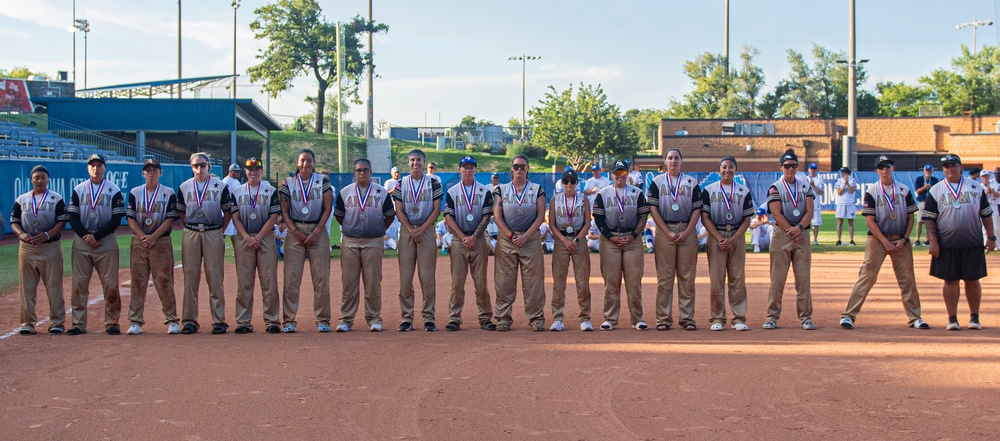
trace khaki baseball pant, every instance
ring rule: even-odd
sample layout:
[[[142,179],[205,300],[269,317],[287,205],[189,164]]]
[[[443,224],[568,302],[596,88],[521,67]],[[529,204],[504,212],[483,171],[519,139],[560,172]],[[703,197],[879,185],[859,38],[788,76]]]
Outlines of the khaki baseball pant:
[[[887,255],[891,258],[892,266],[900,289],[904,308],[910,324],[921,318],[921,307],[913,269],[913,262],[912,247],[910,243],[905,243],[904,248],[896,253],[888,254],[881,242],[873,236],[868,236],[865,245],[865,260],[859,271],[859,278],[852,290],[846,311],[841,316],[854,320],[862,308],[868,294],[876,282],[882,265]],[[901,235],[887,236],[888,240],[895,240],[902,239]]]
[[[451,293],[449,303],[449,322],[462,323],[462,313],[465,301],[465,284],[467,277],[471,271],[475,292],[475,296],[478,313],[477,319],[480,324],[492,321],[493,316],[492,303],[487,285],[487,275],[489,251],[485,236],[481,235],[476,238],[476,247],[475,251],[466,249],[457,236],[453,236],[449,253],[451,266]]]
[[[92,249],[78,237],[74,238],[71,255],[73,274],[72,279],[73,283],[71,297],[72,319],[74,326],[86,331],[87,323],[87,308],[89,300],[89,286],[91,277],[96,269],[102,287],[105,303],[105,329],[118,326],[121,312],[121,304],[118,275],[119,265],[119,248],[114,234],[107,236],[100,240],[100,246],[96,249]]]
[[[225,246],[223,233],[221,229],[201,232],[184,229],[182,239],[182,261],[184,277],[184,288],[182,318],[183,324],[193,324],[196,328],[200,327],[198,320],[198,303],[202,266],[204,266],[206,280],[210,297],[210,308],[213,325],[220,325],[229,327],[225,321],[225,300],[223,287]]]
[[[33,327],[37,321],[36,308],[37,290],[40,282],[44,285],[49,303],[49,328],[57,326],[63,326],[65,319],[65,305],[62,286],[63,268],[63,254],[60,241],[34,245],[21,242],[18,254],[18,269],[20,277],[20,320],[22,326],[27,325]]]
[[[726,290],[728,286],[729,305],[733,314],[732,323],[746,323],[747,293],[745,282],[745,262],[746,252],[745,235],[740,235],[729,251],[724,251],[719,248],[719,241],[712,236],[708,236],[707,247],[707,253],[710,276],[711,323],[726,323]],[[719,233],[725,238],[733,237],[734,231]]]
[[[280,325],[279,311],[280,307],[276,276],[277,268],[277,250],[275,240],[272,232],[268,232],[260,241],[260,245],[256,250],[251,248],[246,241],[238,234],[231,236],[234,250],[237,276],[236,319],[237,326],[253,329],[252,322],[255,285],[255,275],[259,279],[262,292],[263,314],[265,326],[272,325]]]
[[[644,270],[643,244],[641,240],[636,239],[623,249],[602,235],[600,249],[600,256],[601,272],[605,282],[604,293],[604,312],[605,320],[617,325],[620,311],[621,301],[620,297],[622,280],[624,279],[631,322],[633,326],[643,320],[641,282]]]
[[[422,293],[422,317],[425,324],[435,322],[435,308],[436,294],[435,285],[436,255],[437,251],[436,242],[436,233],[431,229],[425,230],[420,236],[422,240],[419,244],[412,240],[409,231],[401,227],[398,245],[398,257],[400,276],[399,300],[401,309],[402,321],[412,323],[414,319],[414,293],[413,278],[415,272],[418,278]]]
[[[295,325],[302,279],[305,261],[309,260],[311,277],[314,294],[314,310],[317,326],[321,324],[329,325],[331,318],[331,303],[329,286],[330,272],[330,239],[324,225],[295,222],[295,227],[305,235],[311,234],[314,229],[319,228],[320,232],[318,239],[314,244],[307,246],[301,242],[292,234],[286,235],[286,243],[284,263],[283,308],[283,325]]]
[[[564,321],[565,295],[569,266],[572,261],[574,272],[574,277],[578,303],[580,309],[579,318],[581,322],[590,321],[591,305],[590,276],[590,255],[585,243],[577,243],[576,250],[572,254],[561,240],[555,240],[551,262],[551,267],[553,282],[551,305],[554,320]]]
[[[359,306],[360,284],[363,279],[365,294],[365,320],[368,325],[382,324],[381,305],[382,258],[384,253],[384,245],[382,237],[372,238],[353,238],[344,236],[341,246],[341,258],[342,298],[340,323],[352,326]]]
[[[656,325],[664,324],[671,327],[673,322],[672,312],[674,279],[677,279],[679,319],[681,327],[691,324],[696,324],[695,317],[695,282],[698,253],[698,242],[697,233],[692,233],[684,242],[677,244],[667,238],[665,234],[655,234],[654,241],[655,264],[657,275],[656,308]],[[687,229],[688,222],[667,225],[670,231],[678,234]]]
[[[130,302],[128,316],[131,323],[144,324],[144,312],[148,282],[151,276],[160,300],[164,317],[164,323],[178,322],[174,285],[174,254],[170,237],[159,237],[151,248],[145,248],[139,238],[133,235],[130,244],[130,266],[131,288]]]
[[[512,324],[512,304],[516,300],[517,290],[517,276],[520,271],[525,312],[530,325],[537,322],[544,324],[544,306],[545,302],[544,283],[544,268],[543,253],[540,240],[537,236],[526,243],[519,249],[509,238],[503,237],[498,238],[494,266],[494,277],[496,297],[495,316],[499,323]]]
[[[795,279],[796,299],[796,307],[800,324],[811,317],[813,311],[810,286],[811,262],[811,247],[809,235],[809,230],[802,230],[799,235],[804,239],[804,243],[795,243],[794,237],[788,236],[779,228],[775,228],[772,236],[770,253],[770,274],[771,282],[769,290],[767,320],[776,321],[781,317],[783,293],[790,265]]]

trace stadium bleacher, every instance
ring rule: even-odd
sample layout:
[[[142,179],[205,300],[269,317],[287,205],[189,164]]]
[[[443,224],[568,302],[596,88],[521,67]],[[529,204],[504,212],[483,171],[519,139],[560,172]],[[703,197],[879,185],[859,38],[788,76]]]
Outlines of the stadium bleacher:
[[[102,153],[110,160],[126,160],[131,158],[120,157],[119,152],[101,149],[95,146],[81,143],[74,139],[64,138],[55,133],[44,132],[12,122],[0,121],[0,157],[7,158],[34,158],[57,159],[84,159],[92,153]]]

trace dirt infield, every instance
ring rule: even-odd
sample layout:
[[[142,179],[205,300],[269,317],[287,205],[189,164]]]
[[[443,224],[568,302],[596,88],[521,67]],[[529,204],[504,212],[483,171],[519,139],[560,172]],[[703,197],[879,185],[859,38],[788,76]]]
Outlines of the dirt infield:
[[[255,312],[256,333],[245,335],[207,333],[207,292],[201,291],[202,332],[196,335],[166,335],[154,290],[147,300],[145,335],[112,337],[101,333],[103,302],[90,307],[91,333],[82,336],[16,335],[0,340],[0,400],[4,414],[0,427],[5,439],[480,439],[715,439],[726,437],[797,439],[809,437],[853,439],[995,439],[996,393],[1000,385],[1000,311],[998,303],[1000,256],[987,256],[992,275],[984,281],[983,331],[947,331],[939,281],[927,276],[929,259],[922,248],[916,257],[916,273],[929,332],[909,329],[888,263],[851,332],[836,326],[863,257],[859,254],[814,255],[812,271],[816,332],[797,328],[790,275],[783,318],[775,331],[760,330],[767,294],[768,255],[749,254],[747,260],[750,332],[708,332],[708,285],[705,255],[700,255],[697,310],[699,330],[579,332],[575,301],[567,301],[567,331],[536,333],[528,329],[519,295],[512,332],[495,334],[475,328],[475,304],[468,294],[463,331],[396,333],[399,321],[397,261],[384,261],[383,311],[387,332],[370,333],[360,318],[351,333],[318,334],[312,321],[311,287],[303,286],[299,334],[271,335],[262,332],[258,294]],[[438,259],[437,321],[440,328],[447,322],[448,259]],[[654,323],[655,271],[652,256],[646,254],[644,288],[645,320]],[[17,328],[17,295],[0,296],[0,334]],[[592,280],[595,325],[601,323],[602,287],[596,265]],[[227,318],[233,326],[235,272],[227,266]],[[339,260],[332,267],[335,318],[339,316]],[[963,329],[969,313],[963,301],[959,309]],[[48,306],[42,295],[37,309],[43,317]],[[177,269],[178,298],[182,283]],[[620,321],[627,324],[627,307]]]

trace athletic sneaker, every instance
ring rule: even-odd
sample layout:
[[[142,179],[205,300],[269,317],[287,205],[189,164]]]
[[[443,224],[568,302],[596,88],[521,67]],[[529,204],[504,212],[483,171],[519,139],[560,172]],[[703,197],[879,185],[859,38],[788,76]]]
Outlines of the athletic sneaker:
[[[560,320],[555,320],[552,324],[549,329],[551,331],[562,331],[564,328],[563,322]]]
[[[382,330],[382,325],[378,323],[375,323],[370,326],[370,332],[381,332]]]
[[[804,330],[814,330],[817,328],[816,327],[811,320],[812,319],[807,319],[801,324],[801,328]]]
[[[168,324],[167,329],[167,334],[177,334],[180,332],[180,328],[177,322],[172,322]]]
[[[329,332],[331,332],[331,328],[329,324],[319,324],[317,328],[318,332],[324,333]]]
[[[271,324],[266,327],[265,330],[268,334],[278,334],[282,332],[281,327],[275,324]]]
[[[398,331],[402,332],[406,332],[413,331],[413,326],[411,322],[403,322],[398,326]]]
[[[951,322],[950,321],[946,327],[946,330],[954,330],[956,331],[961,329],[959,324],[956,320]]]
[[[55,325],[57,326],[53,326],[47,331],[51,334],[62,334],[64,331],[64,327],[60,325]]]
[[[437,331],[437,328],[434,322],[428,322],[424,324],[424,330],[430,332]]]
[[[716,322],[711,325],[710,328],[711,331],[722,331],[724,330],[724,326],[722,323]]]
[[[930,329],[930,327],[928,323],[921,319],[916,319],[910,326],[916,329]]]
[[[140,325],[136,323],[132,323],[125,333],[128,335],[137,335],[143,333],[142,329]]]
[[[609,331],[613,330],[614,326],[613,325],[610,321],[604,321],[600,326],[601,329],[605,331]]]
[[[843,244],[839,239],[836,243],[836,246],[843,246]]]
[[[119,327],[117,326],[113,326],[106,328],[106,333],[109,335],[120,335],[121,332]]]
[[[855,241],[851,240],[849,244],[851,245],[849,246],[856,246],[856,245]]]
[[[336,332],[348,332],[351,330],[351,326],[346,323],[340,323],[336,328]]]
[[[483,330],[491,331],[495,331],[497,327],[496,324],[491,321],[485,321],[480,324],[480,328]]]
[[[750,330],[750,327],[745,323],[742,322],[732,323],[732,328],[738,331],[746,331]]]
[[[585,332],[593,331],[593,327],[590,321],[583,321],[585,322],[581,322],[580,327],[581,331],[587,331]]]
[[[37,333],[36,332],[33,326],[29,325],[26,324],[21,327],[19,331],[19,334],[24,335],[34,335]]]
[[[644,331],[648,329],[648,325],[645,322],[641,321],[632,326],[637,330]]]
[[[296,325],[294,324],[289,324],[283,327],[282,332],[284,333],[295,333],[296,331]]]
[[[760,253],[761,251],[761,249],[759,245],[755,245],[753,249],[753,252],[756,253]]]
[[[816,246],[820,245],[819,244],[818,240],[814,241],[813,240],[813,245]]]
[[[979,320],[979,314],[972,314],[970,320],[968,324],[968,329],[973,330],[981,330],[982,326]]]
[[[853,327],[853,321],[851,318],[847,317],[842,317],[839,322],[841,327],[845,329],[852,329]]]
[[[762,328],[771,330],[776,329],[777,326],[775,321],[770,320],[763,322]]]
[[[539,321],[538,321],[531,323],[530,326],[532,330],[537,332],[539,331],[543,331],[545,330],[544,323]]]

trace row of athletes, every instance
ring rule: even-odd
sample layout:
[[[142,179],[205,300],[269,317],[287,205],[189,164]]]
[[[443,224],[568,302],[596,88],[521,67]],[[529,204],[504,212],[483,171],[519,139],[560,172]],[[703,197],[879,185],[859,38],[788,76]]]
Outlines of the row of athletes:
[[[33,191],[19,197],[10,220],[22,242],[19,259],[22,287],[22,334],[34,334],[34,300],[39,280],[45,283],[51,307],[50,332],[62,332],[61,251],[56,241],[67,220],[77,234],[73,247],[73,335],[86,332],[87,287],[94,268],[100,276],[106,300],[105,331],[117,335],[120,306],[117,284],[118,247],[112,233],[124,214],[132,230],[132,298],[129,310],[130,333],[141,333],[146,282],[151,274],[160,296],[169,333],[195,333],[198,329],[198,287],[203,264],[211,298],[213,333],[225,333],[228,327],[224,319],[222,227],[232,219],[239,233],[233,239],[239,284],[236,309],[237,333],[250,333],[255,274],[262,283],[266,331],[293,333],[304,260],[310,261],[317,329],[330,332],[329,265],[325,219],[331,212],[341,225],[343,301],[338,331],[351,331],[360,301],[360,283],[364,280],[365,319],[371,331],[381,331],[381,264],[385,229],[397,218],[401,224],[399,245],[401,332],[414,329],[414,273],[421,284],[423,329],[435,331],[435,248],[433,227],[444,194],[438,181],[423,175],[424,153],[415,149],[407,155],[411,174],[398,181],[392,193],[371,181],[370,162],[362,159],[354,164],[355,182],[340,190],[335,199],[328,179],[312,172],[316,154],[304,149],[297,157],[298,173],[276,189],[262,180],[260,159],[246,161],[248,182],[229,195],[225,184],[208,174],[207,155],[192,155],[194,177],[179,186],[180,199],[168,188],[159,184],[160,164],[147,160],[143,173],[147,183],[130,191],[127,207],[115,185],[104,180],[105,158],[95,154],[88,163],[91,179],[75,187],[69,206],[47,189],[48,172],[41,166],[32,171]],[[682,173],[682,152],[672,148],[665,156],[666,173],[656,177],[647,194],[626,183],[629,166],[621,160],[612,169],[613,184],[599,190],[592,206],[577,192],[578,178],[574,171],[565,172],[560,182],[565,189],[549,203],[551,227],[557,238],[552,260],[553,285],[551,330],[563,330],[566,282],[570,262],[574,267],[582,330],[590,330],[589,254],[582,245],[591,216],[601,232],[600,263],[605,285],[603,330],[612,330],[618,323],[621,284],[624,279],[632,328],[646,330],[641,303],[642,245],[638,239],[650,214],[659,229],[655,244],[657,275],[656,330],[672,327],[672,290],[677,278],[680,325],[694,331],[694,288],[697,242],[693,232],[699,216],[709,232],[708,258],[711,282],[711,330],[725,329],[727,296],[734,329],[746,331],[745,232],[755,211],[750,191],[733,180],[738,166],[734,157],[720,160],[720,181],[700,189],[694,179]],[[447,330],[460,329],[466,277],[472,274],[481,329],[509,331],[519,275],[530,328],[544,331],[543,261],[539,233],[547,201],[541,186],[528,180],[529,159],[520,155],[512,159],[512,181],[490,191],[475,181],[476,159],[467,156],[460,161],[462,181],[448,190],[444,215],[452,233],[452,286]],[[981,229],[968,227],[978,217],[989,232],[991,211],[978,184],[962,179],[960,158],[952,154],[942,158],[946,179],[932,189],[922,216],[931,232],[932,275],[943,280],[950,329],[957,329],[958,280],[964,280],[971,314],[969,328],[980,329],[978,314],[981,291],[978,280],[986,275]],[[892,180],[893,160],[881,156],[876,167],[881,182],[867,191],[863,212],[870,230],[864,263],[840,325],[850,329],[887,255],[892,259],[910,327],[928,329],[921,316],[908,237],[917,209],[908,187]],[[814,330],[809,278],[811,258],[807,219],[811,219],[811,185],[797,177],[798,157],[790,150],[779,158],[784,176],[769,187],[767,203],[776,223],[771,246],[771,283],[764,329],[776,329],[789,266],[795,275],[796,307],[801,328]],[[177,318],[173,292],[173,255],[169,237],[173,218],[183,222],[182,259],[185,277],[183,318]],[[288,221],[282,319],[279,323],[273,226],[280,212]],[[499,230],[495,266],[496,305],[493,309],[486,284],[487,252],[485,229],[492,217]],[[995,249],[995,236],[987,239],[986,252]]]

